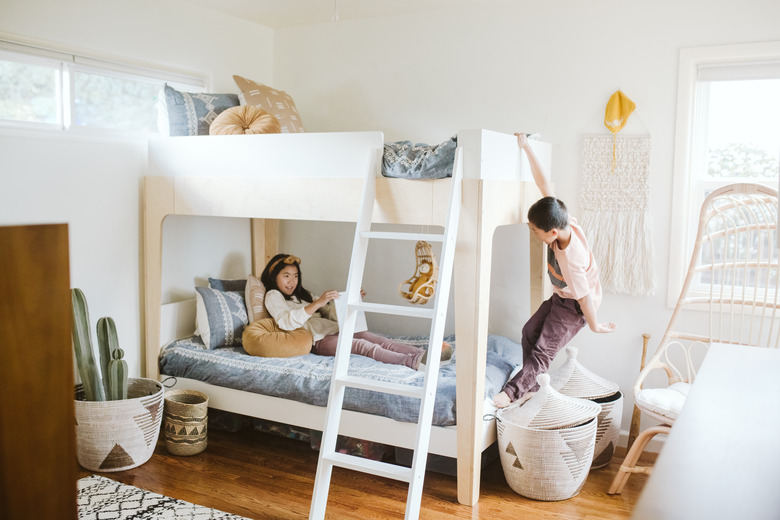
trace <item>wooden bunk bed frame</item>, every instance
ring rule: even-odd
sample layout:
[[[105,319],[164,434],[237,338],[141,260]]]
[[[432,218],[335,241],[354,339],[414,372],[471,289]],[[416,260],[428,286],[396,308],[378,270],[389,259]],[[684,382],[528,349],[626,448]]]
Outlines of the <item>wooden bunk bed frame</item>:
[[[194,303],[162,304],[162,268],[163,222],[169,215],[236,217],[251,219],[252,272],[259,274],[269,258],[278,251],[280,219],[356,222],[363,179],[369,167],[377,176],[377,201],[373,222],[438,226],[444,222],[452,179],[414,180],[383,178],[380,173],[383,134],[379,132],[352,132],[165,138],[149,141],[149,176],[144,179],[143,194],[145,345],[145,376],[159,379],[159,352],[164,343],[193,332]],[[525,157],[518,152],[515,136],[484,130],[465,130],[458,133],[458,146],[463,149],[464,181],[454,270],[455,332],[457,343],[457,427],[433,427],[430,452],[457,458],[457,501],[471,506],[478,502],[482,451],[495,440],[495,423],[483,421],[484,389],[493,231],[499,226],[526,222],[527,207],[540,197]],[[279,422],[322,430],[326,408],[216,386],[178,377],[177,388],[193,388],[209,394],[212,407]],[[339,433],[346,435],[409,448],[416,424],[355,412],[345,412]],[[530,277],[526,296],[534,310],[546,295],[543,244],[529,233]],[[550,144],[536,141],[531,143],[543,163],[549,167]]]

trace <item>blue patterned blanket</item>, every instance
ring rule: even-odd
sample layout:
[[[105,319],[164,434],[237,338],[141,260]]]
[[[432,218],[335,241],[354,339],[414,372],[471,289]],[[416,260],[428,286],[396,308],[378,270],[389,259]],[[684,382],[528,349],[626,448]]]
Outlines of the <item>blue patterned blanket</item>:
[[[289,399],[324,407],[327,403],[334,358],[310,354],[289,358],[263,358],[248,355],[241,347],[225,347],[212,350],[206,349],[198,335],[167,344],[160,353],[160,368],[162,374],[199,380],[214,385]],[[385,416],[403,422],[416,422],[420,400],[407,397],[348,388],[345,395],[344,409]],[[504,337],[492,335],[488,339],[485,397],[491,397],[499,392],[515,367],[522,363],[522,350],[520,345]],[[457,347],[453,337],[446,338],[453,346],[455,352],[451,361],[443,364],[439,374],[433,421],[433,425],[448,426],[456,424],[456,373]],[[403,366],[380,363],[364,356],[351,355],[350,373],[374,380],[422,386],[424,373]],[[428,341],[426,337],[397,337],[399,339],[426,349]]]

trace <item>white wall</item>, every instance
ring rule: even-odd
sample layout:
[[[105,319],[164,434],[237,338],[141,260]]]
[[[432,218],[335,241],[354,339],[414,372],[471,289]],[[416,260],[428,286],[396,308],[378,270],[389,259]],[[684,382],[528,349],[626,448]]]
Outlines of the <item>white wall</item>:
[[[650,353],[661,336],[672,311],[666,305],[670,221],[678,55],[682,47],[779,40],[780,2],[761,0],[734,2],[722,0],[655,1],[625,0],[529,0],[508,2],[482,2],[478,8],[446,12],[405,15],[377,20],[346,21],[276,31],[275,80],[293,94],[307,129],[314,131],[353,130],[382,130],[387,139],[439,143],[462,128],[483,128],[510,133],[517,131],[540,132],[553,146],[553,177],[559,197],[565,200],[576,217],[579,206],[580,147],[583,134],[609,134],[603,126],[604,110],[608,97],[619,88],[638,104],[625,132],[652,135],[651,194],[657,285],[656,295],[644,297],[606,294],[598,317],[618,322],[617,332],[601,336],[584,329],[572,342],[580,347],[579,359],[586,367],[616,382],[628,393],[639,368],[643,333],[651,333]],[[491,329],[508,326],[518,332],[522,323],[507,323],[512,313],[503,307],[501,323],[491,318]],[[496,271],[512,279],[512,251]],[[627,395],[623,427],[628,428],[633,403]]]
[[[53,222],[64,222],[69,224],[71,286],[81,288],[87,296],[93,325],[98,317],[110,314],[116,321],[121,346],[125,350],[131,377],[141,374],[142,312],[140,269],[140,182],[147,169],[146,140],[128,141],[73,139],[51,136],[15,135],[7,130],[0,132],[0,225]],[[261,81],[271,82],[273,33],[270,29],[189,6],[177,0],[118,2],[95,0],[3,0],[0,4],[0,31],[2,37],[31,42],[89,56],[115,58],[122,61],[184,71],[211,77],[213,91],[238,93],[231,75],[239,74]],[[191,255],[183,260],[190,265],[188,279],[182,282],[192,295],[195,276],[246,274],[249,264],[248,248],[233,236],[247,237],[248,225],[241,227],[212,223],[210,240],[229,242],[218,259]],[[165,222],[178,231],[173,238],[180,241],[191,238],[196,245],[204,245],[190,226]],[[224,258],[224,254],[246,264],[238,267]],[[174,288],[166,296],[177,296]]]
[[[210,75],[213,91],[237,91],[230,76],[238,74],[285,89],[294,97],[308,131],[382,130],[387,140],[441,142],[463,128],[485,128],[503,132],[536,131],[553,144],[553,176],[559,195],[577,215],[580,141],[584,134],[605,131],[601,125],[606,99],[620,87],[638,106],[625,132],[649,132],[653,138],[651,192],[658,289],[653,297],[632,297],[606,294],[600,317],[618,322],[618,332],[606,336],[584,331],[575,339],[584,365],[628,389],[638,371],[642,332],[660,338],[671,311],[665,306],[669,236],[678,51],[681,47],[779,40],[780,3],[774,1],[676,0],[557,0],[492,1],[479,3],[482,8],[336,23],[276,31],[192,7],[178,0],[121,2],[94,0],[3,0],[0,4],[0,33],[89,55],[108,57]],[[134,376],[140,373],[142,327],[139,264],[139,183],[146,170],[146,144],[15,135],[0,132],[0,225],[62,221],[70,224],[71,285],[86,290],[93,316],[113,315]],[[210,222],[207,235],[198,220],[165,222],[174,244],[191,243],[195,253],[167,251],[165,259],[170,278],[163,298],[172,300],[191,295],[191,284],[207,275],[238,277],[249,270],[249,254],[244,241],[246,223]],[[499,301],[507,307],[491,312],[491,329],[516,338],[527,310],[519,306],[512,322],[511,291],[503,291]],[[506,227],[497,234],[499,253],[495,270],[513,286],[525,279],[515,274],[514,261],[522,253],[507,241],[514,230]],[[350,226],[336,225],[314,230],[337,248],[351,243]],[[289,225],[281,246],[296,251],[306,248],[305,224]],[[203,256],[205,239],[220,241],[220,256]],[[312,290],[326,288],[315,271],[306,271]],[[626,429],[631,409],[630,399],[624,411]]]

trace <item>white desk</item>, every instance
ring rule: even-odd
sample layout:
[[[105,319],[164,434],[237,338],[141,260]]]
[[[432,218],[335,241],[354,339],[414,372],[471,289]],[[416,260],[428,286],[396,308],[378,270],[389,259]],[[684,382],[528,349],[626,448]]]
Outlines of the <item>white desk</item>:
[[[704,361],[684,407],[669,435],[635,508],[632,520],[780,520],[780,350],[712,344]]]

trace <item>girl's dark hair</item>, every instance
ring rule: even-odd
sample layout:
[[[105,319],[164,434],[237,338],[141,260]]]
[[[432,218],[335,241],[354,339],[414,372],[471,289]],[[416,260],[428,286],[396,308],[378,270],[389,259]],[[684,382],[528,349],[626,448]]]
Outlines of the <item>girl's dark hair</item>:
[[[569,215],[565,204],[560,200],[554,197],[544,197],[532,205],[528,212],[528,220],[537,228],[545,232],[549,232],[553,229],[563,230],[569,227]]]
[[[260,277],[260,281],[265,287],[267,291],[279,289],[276,283],[276,279],[279,273],[286,267],[290,265],[294,265],[298,272],[298,283],[291,297],[281,292],[286,299],[290,300],[293,296],[298,298],[301,301],[305,301],[310,303],[314,300],[311,292],[305,289],[302,284],[302,275],[299,262],[295,260],[285,261],[286,258],[294,259],[297,257],[287,254],[277,254],[268,262]]]

